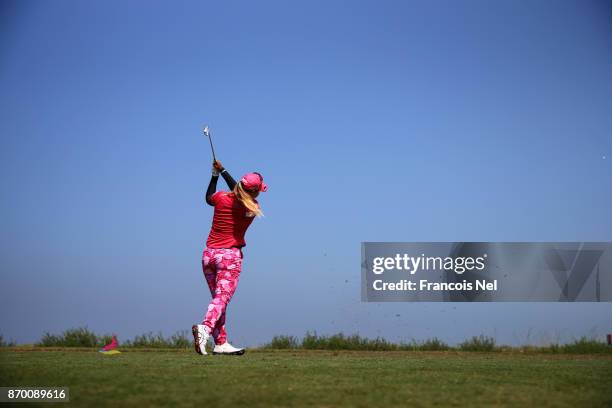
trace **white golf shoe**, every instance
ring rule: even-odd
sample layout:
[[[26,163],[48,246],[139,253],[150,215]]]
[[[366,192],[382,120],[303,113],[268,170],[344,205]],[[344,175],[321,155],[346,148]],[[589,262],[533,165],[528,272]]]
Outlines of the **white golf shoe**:
[[[208,333],[205,329],[204,325],[199,324],[192,326],[192,332],[194,339],[194,345],[195,351],[199,354],[203,355],[207,355],[206,349],[206,345],[208,341],[209,337]]]
[[[212,353],[214,355],[242,355],[246,352],[244,348],[237,348],[231,345],[229,342],[225,342],[224,344],[220,345],[215,345],[215,346]]]

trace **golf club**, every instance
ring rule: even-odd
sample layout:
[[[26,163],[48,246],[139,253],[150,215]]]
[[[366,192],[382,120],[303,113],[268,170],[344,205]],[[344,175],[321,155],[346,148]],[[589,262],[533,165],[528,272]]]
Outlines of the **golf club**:
[[[214,149],[212,141],[212,133],[210,128],[206,125],[203,130],[203,134],[207,137],[208,137],[210,144],[214,161],[216,161],[216,158]]]

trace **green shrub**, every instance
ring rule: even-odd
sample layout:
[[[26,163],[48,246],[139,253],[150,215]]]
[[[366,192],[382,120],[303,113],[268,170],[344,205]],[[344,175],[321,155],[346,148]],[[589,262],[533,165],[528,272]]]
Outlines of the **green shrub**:
[[[434,338],[426,340],[422,343],[421,342],[420,350],[425,351],[441,351],[448,350],[451,348],[446,343],[436,337],[434,337]]]
[[[193,346],[192,339],[189,337],[191,333],[187,330],[182,330],[184,331],[179,331],[174,334],[170,337],[170,343],[172,344],[172,348],[187,349],[191,348]]]
[[[0,347],[15,347],[16,345],[17,344],[13,341],[5,341],[3,335],[0,334]]]
[[[482,335],[473,337],[461,343],[456,347],[452,347],[436,337],[422,341],[413,340],[407,343],[393,343],[383,338],[368,339],[357,334],[347,335],[340,333],[328,336],[319,335],[315,332],[307,332],[301,340],[295,336],[283,335],[275,335],[270,342],[265,344],[262,348],[271,349],[343,350],[374,351],[391,351],[395,350],[418,351],[437,351],[452,350],[489,352],[493,351],[506,352],[521,352],[526,353],[537,352],[582,354],[605,353],[612,353],[612,347],[603,342],[595,339],[584,337],[567,344],[552,344],[548,346],[533,346],[527,345],[515,347],[502,345],[497,347],[494,338]],[[46,332],[36,345],[46,347],[78,347],[99,348],[111,342],[113,336],[107,335],[97,335],[85,327],[69,329],[58,335]],[[188,330],[179,331],[167,338],[160,332],[156,334],[149,332],[122,343],[120,347],[129,348],[155,348],[190,349],[192,345],[191,335]],[[0,334],[0,347],[12,347],[16,345],[14,341],[7,342]]]
[[[393,343],[383,338],[368,339],[357,334],[347,335],[340,333],[328,336],[319,335],[315,332],[307,332],[304,336],[301,341],[295,336],[281,335],[274,336],[271,342],[265,344],[262,348],[271,349],[296,349],[319,350],[348,350],[371,351],[383,351],[404,350],[423,351],[448,350],[451,348],[447,344],[437,338],[429,339],[422,342],[413,341],[409,343]]]
[[[112,341],[112,335],[97,335],[85,327],[69,329],[58,335],[45,332],[41,340],[35,345],[45,347],[78,347],[101,348]],[[132,340],[121,343],[121,347],[163,348],[169,348],[186,349],[191,347],[191,341],[187,330],[177,332],[168,338],[165,338],[161,333],[153,334],[152,332],[137,336]]]
[[[54,335],[47,332],[45,333],[40,341],[37,345],[45,347],[101,347],[105,345],[106,341],[110,342],[110,336],[98,336],[94,333],[85,327],[75,328],[65,330],[61,335]]]
[[[583,336],[579,339],[571,343],[560,345],[556,345],[557,352],[576,354],[610,353],[612,353],[612,347],[608,346],[605,342],[599,341],[595,339],[589,338]],[[554,348],[551,344],[551,350]]]
[[[129,340],[124,343],[125,346],[130,347],[155,348],[165,348],[167,344],[161,333],[155,334],[150,332],[144,334],[135,336],[133,340],[129,341]]]
[[[413,339],[410,343],[401,344],[400,347],[402,350],[421,351],[443,351],[451,349],[449,345],[444,342],[436,337],[419,342]]]
[[[129,340],[124,343],[124,347],[143,348],[170,348],[185,349],[190,348],[192,344],[187,335],[188,331],[185,330],[177,332],[169,338],[164,337],[160,331],[156,335],[152,332],[146,333],[142,335],[136,336],[133,340]]]
[[[390,342],[382,338],[378,337],[374,339],[368,339],[357,334],[346,336],[341,333],[329,336],[320,336],[315,333],[307,332],[298,347],[305,349],[332,350],[363,350],[378,351],[399,350],[400,346]]]
[[[479,336],[475,336],[459,344],[459,349],[463,351],[495,351],[495,340],[491,337],[481,335]]]
[[[286,335],[275,335],[270,342],[265,344],[262,348],[271,349],[295,349],[299,347],[298,339],[294,336]]]

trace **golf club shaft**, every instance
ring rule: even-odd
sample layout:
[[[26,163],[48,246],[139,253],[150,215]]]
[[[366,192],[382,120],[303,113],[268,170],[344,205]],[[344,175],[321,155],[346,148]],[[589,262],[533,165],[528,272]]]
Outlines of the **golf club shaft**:
[[[214,148],[212,141],[212,132],[209,131],[208,134],[208,136],[212,152],[214,162],[215,160],[216,162],[216,158]]]

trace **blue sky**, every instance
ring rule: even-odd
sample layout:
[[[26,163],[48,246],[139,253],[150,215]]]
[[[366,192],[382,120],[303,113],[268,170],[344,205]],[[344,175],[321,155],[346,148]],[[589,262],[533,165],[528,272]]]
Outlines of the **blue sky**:
[[[202,123],[213,126],[217,155],[235,177],[252,170],[261,171],[271,189],[260,198],[266,217],[256,220],[248,233],[243,275],[228,315],[229,340],[248,345],[260,344],[275,334],[332,333],[340,331],[396,340],[437,336],[451,343],[482,332],[506,343],[535,342],[612,331],[611,304],[368,304],[360,302],[360,241],[612,241],[612,8],[604,1],[469,1],[303,2],[82,2],[4,1],[0,10],[0,115],[2,190],[0,333],[21,342],[36,341],[43,332],[85,325],[101,333],[117,332],[122,340],[150,330],[171,334],[200,320],[209,298],[199,263],[213,211],[203,201],[211,159],[207,141],[201,135]]]

